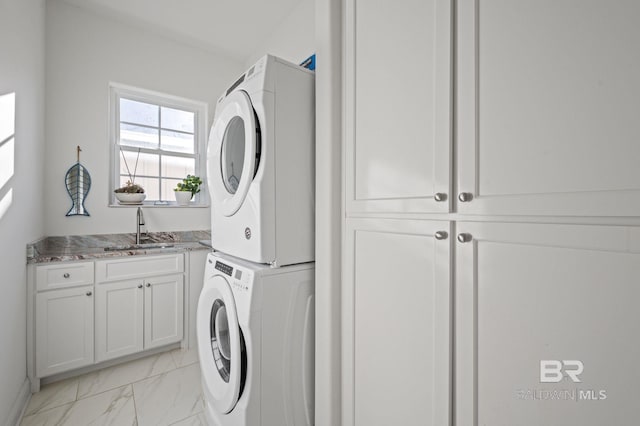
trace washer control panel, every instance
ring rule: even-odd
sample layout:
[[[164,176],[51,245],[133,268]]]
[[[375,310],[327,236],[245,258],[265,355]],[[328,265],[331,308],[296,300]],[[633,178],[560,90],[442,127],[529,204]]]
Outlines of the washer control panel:
[[[216,260],[215,265],[214,264],[215,269],[223,273],[231,278],[230,283],[234,290],[249,291],[249,284],[251,277],[251,271],[233,267],[225,263]]]
[[[247,270],[243,270],[236,267],[231,284],[234,290],[249,291],[249,283],[251,276],[251,271]]]
[[[215,262],[213,259],[209,258],[208,262],[213,265],[216,270],[221,272],[228,277],[228,282],[234,292],[249,292],[253,277],[253,271],[250,269],[240,267],[236,265],[235,266],[216,259]]]
[[[233,271],[233,267],[230,266],[222,262],[216,260],[215,265],[215,269],[222,272],[228,276],[232,276]]]

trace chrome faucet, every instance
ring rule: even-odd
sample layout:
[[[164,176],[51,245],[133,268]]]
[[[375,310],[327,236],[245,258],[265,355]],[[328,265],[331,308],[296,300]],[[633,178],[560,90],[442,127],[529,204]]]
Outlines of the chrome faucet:
[[[141,242],[141,227],[145,227],[145,222],[142,210],[139,206],[137,209],[136,232],[136,244],[140,244]],[[143,229],[142,233],[146,234],[147,233],[146,229]]]

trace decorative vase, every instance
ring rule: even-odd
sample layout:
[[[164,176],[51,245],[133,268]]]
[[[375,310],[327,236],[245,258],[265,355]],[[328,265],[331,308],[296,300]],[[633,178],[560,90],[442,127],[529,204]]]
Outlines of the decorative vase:
[[[142,202],[146,197],[146,193],[115,193],[115,196],[119,203],[125,205],[129,204],[130,205],[138,205],[142,204]]]
[[[193,197],[192,193],[189,191],[174,191],[175,196],[177,204],[181,206],[184,206],[189,205],[190,201]]]

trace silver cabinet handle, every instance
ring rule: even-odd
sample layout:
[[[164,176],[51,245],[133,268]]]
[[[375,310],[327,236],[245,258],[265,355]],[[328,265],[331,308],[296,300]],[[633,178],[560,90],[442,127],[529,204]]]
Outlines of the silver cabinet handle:
[[[435,201],[440,202],[446,201],[447,199],[447,194],[445,193],[439,193],[441,192],[434,194],[434,197]]]
[[[459,201],[464,202],[469,202],[473,199],[473,195],[471,193],[467,192],[463,192],[458,195],[458,197]]]
[[[442,240],[447,239],[448,235],[449,234],[445,231],[437,231],[434,236],[438,240]]]
[[[91,296],[92,294],[91,290],[90,292],[89,290],[87,293],[86,291],[86,296]]]
[[[147,283],[146,286],[147,287],[151,287],[151,283]]]
[[[472,239],[472,235],[467,233],[460,233],[459,235],[458,233],[457,240],[461,243],[466,243],[471,241]]]
[[[71,275],[67,272],[68,273],[64,273],[63,276],[65,278],[69,278],[70,276]]]
[[[140,283],[137,287],[140,289],[144,288],[143,287],[142,283],[141,285]]]

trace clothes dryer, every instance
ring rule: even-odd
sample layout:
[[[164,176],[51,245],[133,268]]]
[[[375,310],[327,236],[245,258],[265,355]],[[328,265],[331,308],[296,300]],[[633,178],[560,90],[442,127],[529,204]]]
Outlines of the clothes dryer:
[[[215,250],[255,262],[279,266],[314,261],[315,167],[315,136],[314,75],[311,71],[273,56],[268,55],[262,58],[231,85],[218,100],[214,122],[210,133],[207,157],[207,173],[212,202],[212,245]]]
[[[219,253],[213,253],[208,256],[205,268],[205,280],[197,308],[197,337],[207,424],[218,426],[301,426],[314,424],[314,263],[276,268],[248,262]]]

